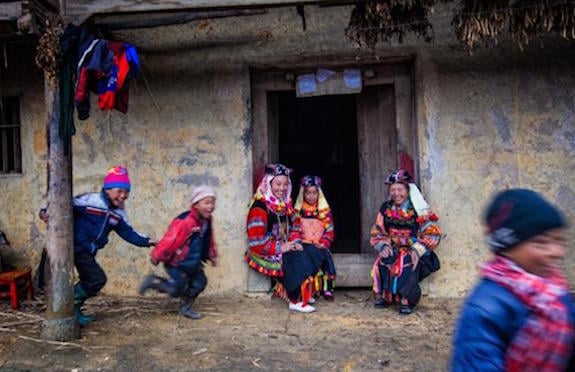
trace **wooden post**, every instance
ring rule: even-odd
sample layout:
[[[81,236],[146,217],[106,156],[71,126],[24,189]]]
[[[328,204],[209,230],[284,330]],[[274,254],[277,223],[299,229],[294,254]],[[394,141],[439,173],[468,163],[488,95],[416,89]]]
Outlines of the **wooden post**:
[[[45,77],[45,103],[47,119],[48,159],[48,209],[49,217],[46,240],[47,262],[51,274],[47,289],[47,306],[42,333],[42,337],[49,340],[68,341],[79,337],[79,328],[74,318],[73,309],[74,304],[73,295],[74,266],[73,243],[72,169],[72,153],[70,144],[68,155],[64,153],[65,144],[59,135],[60,101],[58,84],[51,84]]]

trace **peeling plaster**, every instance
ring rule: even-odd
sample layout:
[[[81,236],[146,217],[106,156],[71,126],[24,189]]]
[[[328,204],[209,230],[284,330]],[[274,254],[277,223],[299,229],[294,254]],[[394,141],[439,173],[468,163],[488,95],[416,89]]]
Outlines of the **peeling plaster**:
[[[510,145],[512,147],[513,143],[512,142],[512,137],[511,133],[512,123],[511,121],[500,108],[497,107],[491,110],[489,115],[492,121],[496,128],[500,138],[502,139],[503,143]]]

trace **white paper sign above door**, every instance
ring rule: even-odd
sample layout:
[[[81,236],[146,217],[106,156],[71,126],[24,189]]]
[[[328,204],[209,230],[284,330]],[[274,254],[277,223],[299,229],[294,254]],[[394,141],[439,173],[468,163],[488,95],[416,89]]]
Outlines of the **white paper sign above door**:
[[[355,94],[362,92],[362,73],[360,69],[347,69],[340,72],[327,69],[319,68],[316,73],[311,73],[298,75],[296,81],[296,97],[306,97],[328,95]]]

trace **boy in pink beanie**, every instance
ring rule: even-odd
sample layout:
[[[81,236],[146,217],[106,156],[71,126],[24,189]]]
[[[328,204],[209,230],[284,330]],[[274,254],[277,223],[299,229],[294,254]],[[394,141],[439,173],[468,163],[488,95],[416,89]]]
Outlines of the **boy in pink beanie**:
[[[113,230],[124,240],[137,246],[146,247],[155,245],[156,241],[134,230],[128,221],[124,206],[130,194],[131,186],[127,168],[120,166],[114,166],[106,174],[101,192],[94,192],[79,195],[73,198],[74,210],[74,261],[79,277],[79,281],[75,286],[74,309],[77,322],[81,325],[86,325],[93,321],[93,317],[83,314],[82,306],[87,299],[96,295],[106,284],[107,278],[104,271],[95,259],[98,250],[103,248],[108,242],[109,233]],[[40,219],[48,221],[49,213],[43,208],[40,212]]]
[[[154,265],[164,261],[164,266],[169,276],[167,280],[152,274],[145,277],[140,287],[141,296],[149,289],[153,289],[181,299],[180,312],[183,316],[192,319],[199,319],[202,315],[194,310],[192,306],[196,298],[205,288],[207,284],[207,279],[204,272],[204,262],[210,260],[214,266],[218,257],[213,237],[212,222],[212,214],[215,208],[215,192],[208,186],[197,186],[192,193],[190,210],[181,214],[172,221],[167,231],[151,253],[151,260]]]

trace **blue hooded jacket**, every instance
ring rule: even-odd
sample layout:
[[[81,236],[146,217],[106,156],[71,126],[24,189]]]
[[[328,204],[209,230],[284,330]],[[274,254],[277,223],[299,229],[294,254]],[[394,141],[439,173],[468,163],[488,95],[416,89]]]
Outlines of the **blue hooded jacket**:
[[[113,230],[122,238],[128,242],[137,246],[145,247],[149,246],[150,238],[136,232],[130,224],[125,213],[124,209],[115,207],[111,204],[107,195],[103,191],[98,193],[89,193],[76,196],[73,201],[74,205],[74,246],[76,252],[89,252],[93,255],[96,255],[97,251],[105,246],[108,242],[109,233]]]
[[[483,372],[496,371],[505,371],[505,357],[506,351],[511,341],[517,332],[526,322],[531,312],[511,291],[488,279],[482,278],[464,304],[455,331],[450,369],[454,372],[464,372],[479,371]],[[570,314],[570,323],[575,327],[575,305],[571,295],[566,295],[562,300],[569,310]],[[570,364],[565,370],[570,370],[574,364],[572,359]]]

